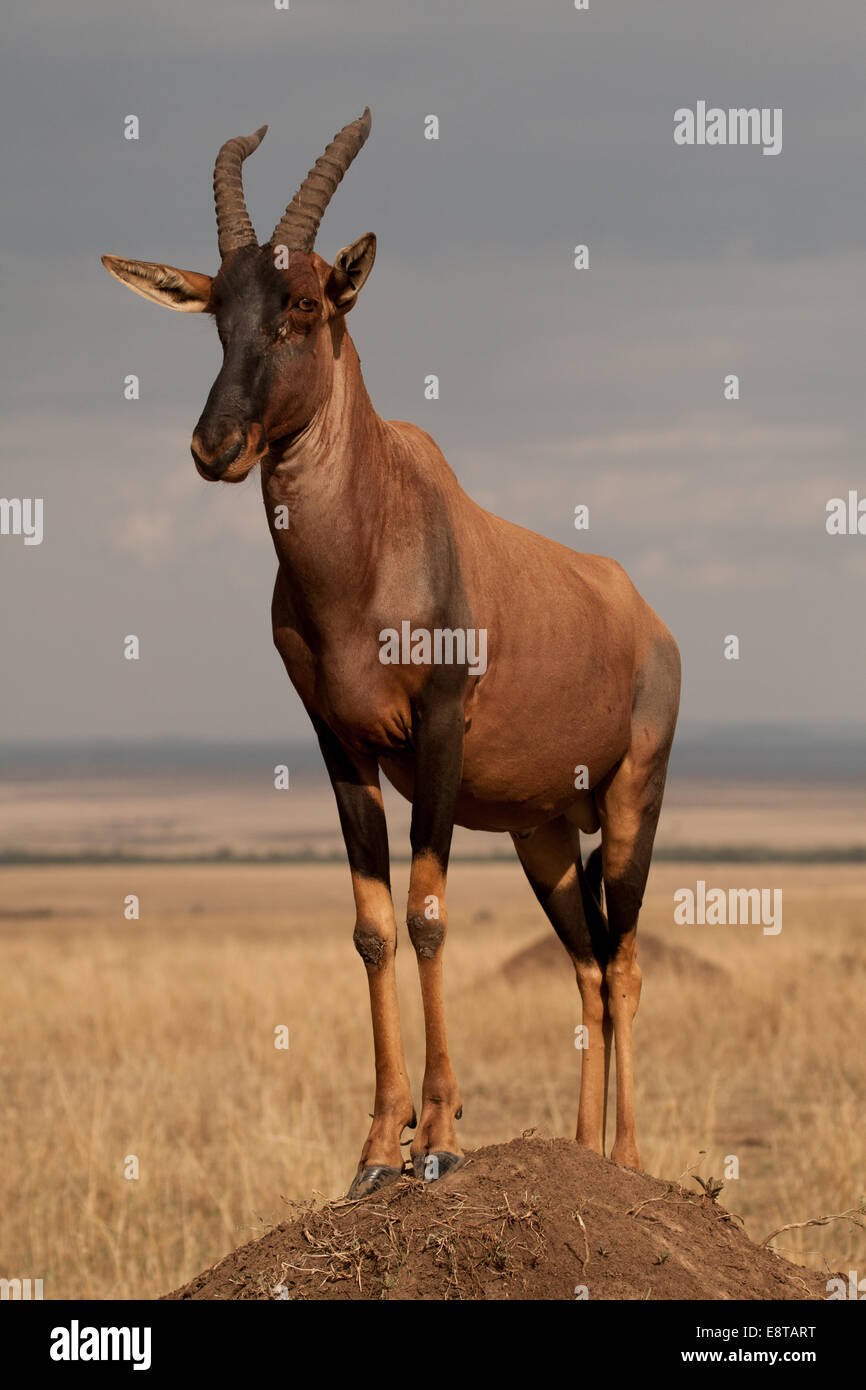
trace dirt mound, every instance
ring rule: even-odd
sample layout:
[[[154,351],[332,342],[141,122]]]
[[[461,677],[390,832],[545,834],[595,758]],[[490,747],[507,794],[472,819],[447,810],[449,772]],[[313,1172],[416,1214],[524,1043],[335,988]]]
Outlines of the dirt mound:
[[[638,936],[638,959],[642,969],[651,971],[657,968],[682,976],[687,976],[711,985],[729,982],[729,974],[721,967],[702,958],[687,946],[672,946],[656,935],[644,932]],[[569,957],[557,937],[551,932],[540,938],[508,959],[501,967],[501,973],[513,984],[519,983],[530,974],[558,971],[572,971]]]
[[[708,1196],[619,1167],[569,1141],[528,1137],[475,1151],[460,1170],[429,1186],[408,1177],[361,1201],[302,1207],[296,1217],[244,1246],[167,1297],[173,1299],[307,1300],[460,1299],[602,1300],[749,1299],[826,1299],[826,1277],[794,1265],[748,1239],[739,1221]]]

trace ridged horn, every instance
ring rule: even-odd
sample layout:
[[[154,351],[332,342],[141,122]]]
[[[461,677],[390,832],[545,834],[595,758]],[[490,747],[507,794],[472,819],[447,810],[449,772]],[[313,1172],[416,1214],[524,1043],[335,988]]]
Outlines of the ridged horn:
[[[271,245],[284,245],[291,250],[312,251],[322,217],[336,188],[368,137],[371,127],[371,114],[368,106],[361,117],[344,127],[335,137],[310,171],[287,208],[271,238]]]
[[[229,252],[244,246],[257,244],[257,239],[246,208],[242,176],[242,162],[258,148],[269,126],[265,125],[250,136],[232,138],[223,145],[216,159],[213,181],[220,255],[224,256]]]

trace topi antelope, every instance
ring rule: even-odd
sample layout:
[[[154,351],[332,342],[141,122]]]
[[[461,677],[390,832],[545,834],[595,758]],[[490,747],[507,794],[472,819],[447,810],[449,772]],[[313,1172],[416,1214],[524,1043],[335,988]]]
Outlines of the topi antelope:
[[[143,297],[179,311],[213,315],[225,356],[191,441],[196,469],[206,479],[239,482],[260,462],[262,490],[278,567],[272,606],[273,639],[314,726],[334,790],[351,873],[356,913],[354,940],[368,978],[375,1057],[375,1111],[349,1195],[361,1198],[402,1174],[401,1136],[410,1127],[413,1172],[428,1182],[463,1164],[455,1123],[463,1111],[446,1039],[442,973],[447,922],[446,878],[453,825],[510,833],[528,881],[574,964],[586,1031],[576,1141],[603,1154],[610,1055],[616,1056],[616,1163],[640,1167],[633,1110],[632,1024],[641,991],[635,939],[678,709],[680,656],[672,636],[613,559],[578,553],[485,511],[467,496],[432,439],[414,424],[380,419],[367,394],[346,319],[373,266],[376,238],[370,233],[340,250],[331,266],[313,248],[328,200],[370,133],[368,110],[336,136],[301,185],[267,244],[258,246],[242,192],[242,161],[257,148],[267,129],[226,142],[217,157],[214,184],[221,264],[216,276],[110,256],[102,258],[110,273]],[[425,1020],[426,1058],[420,1119],[416,1119],[402,1042],[395,974],[396,928],[379,768],[412,805],[408,933],[416,954]],[[415,641],[434,632],[484,635],[485,661],[472,663],[467,650]],[[582,864],[579,836],[601,828],[601,846]],[[408,632],[412,643],[385,660],[384,635]]]

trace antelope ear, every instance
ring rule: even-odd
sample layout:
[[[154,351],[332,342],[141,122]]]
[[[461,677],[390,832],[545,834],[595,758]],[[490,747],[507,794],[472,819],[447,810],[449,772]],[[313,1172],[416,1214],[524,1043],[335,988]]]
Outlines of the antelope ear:
[[[376,238],[374,234],[367,234],[338,252],[327,286],[327,293],[333,304],[343,312],[347,312],[353,305],[373,266],[376,252]]]
[[[210,276],[193,272],[180,270],[167,265],[129,260],[104,254],[101,259],[109,273],[138,294],[154,302],[185,313],[203,312],[209,303],[212,280]]]

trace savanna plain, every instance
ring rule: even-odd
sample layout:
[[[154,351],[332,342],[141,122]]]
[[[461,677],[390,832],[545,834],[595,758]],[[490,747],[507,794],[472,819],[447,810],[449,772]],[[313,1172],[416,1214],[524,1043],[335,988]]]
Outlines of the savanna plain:
[[[7,784],[0,798],[0,845],[66,846],[67,863],[9,862],[3,869],[0,905],[1,1276],[42,1278],[45,1298],[151,1298],[166,1292],[293,1212],[293,1203],[345,1193],[358,1158],[372,1104],[373,1062],[365,973],[351,943],[353,916],[347,868],[340,862],[232,863],[255,847],[286,848],[285,826],[307,826],[302,848],[338,847],[336,819],[326,788],[265,796],[245,785],[155,777],[132,788],[126,781]],[[641,920],[643,995],[635,1027],[639,1136],[645,1170],[661,1178],[727,1177],[720,1199],[758,1242],[778,1227],[856,1209],[866,1193],[866,872],[862,863],[725,862],[712,848],[751,839],[768,847],[814,846],[814,827],[836,844],[856,839],[864,808],[850,789],[742,788],[694,783],[671,791],[658,844],[691,847],[683,862],[663,857],[653,865]],[[581,1060],[574,1038],[581,1012],[573,975],[515,860],[463,858],[478,842],[487,853],[494,837],[457,836],[450,878],[446,984],[452,1054],[465,1102],[459,1133],[465,1149],[505,1141],[533,1127],[552,1135],[573,1136]],[[777,936],[751,926],[675,925],[672,894],[700,879],[712,887],[783,889],[783,929]],[[846,1219],[786,1231],[773,1242],[780,1254],[818,1270],[866,1269],[866,1229]],[[423,1068],[423,1028],[414,956],[401,929],[398,969],[407,1057],[417,1105]],[[95,847],[140,855],[144,845],[160,862],[87,863]],[[405,809],[389,797],[394,852],[406,850]],[[392,874],[398,924],[403,914],[409,866],[398,861]],[[193,862],[202,845],[224,847],[222,862]],[[123,914],[130,893],[140,900],[137,920]]]

